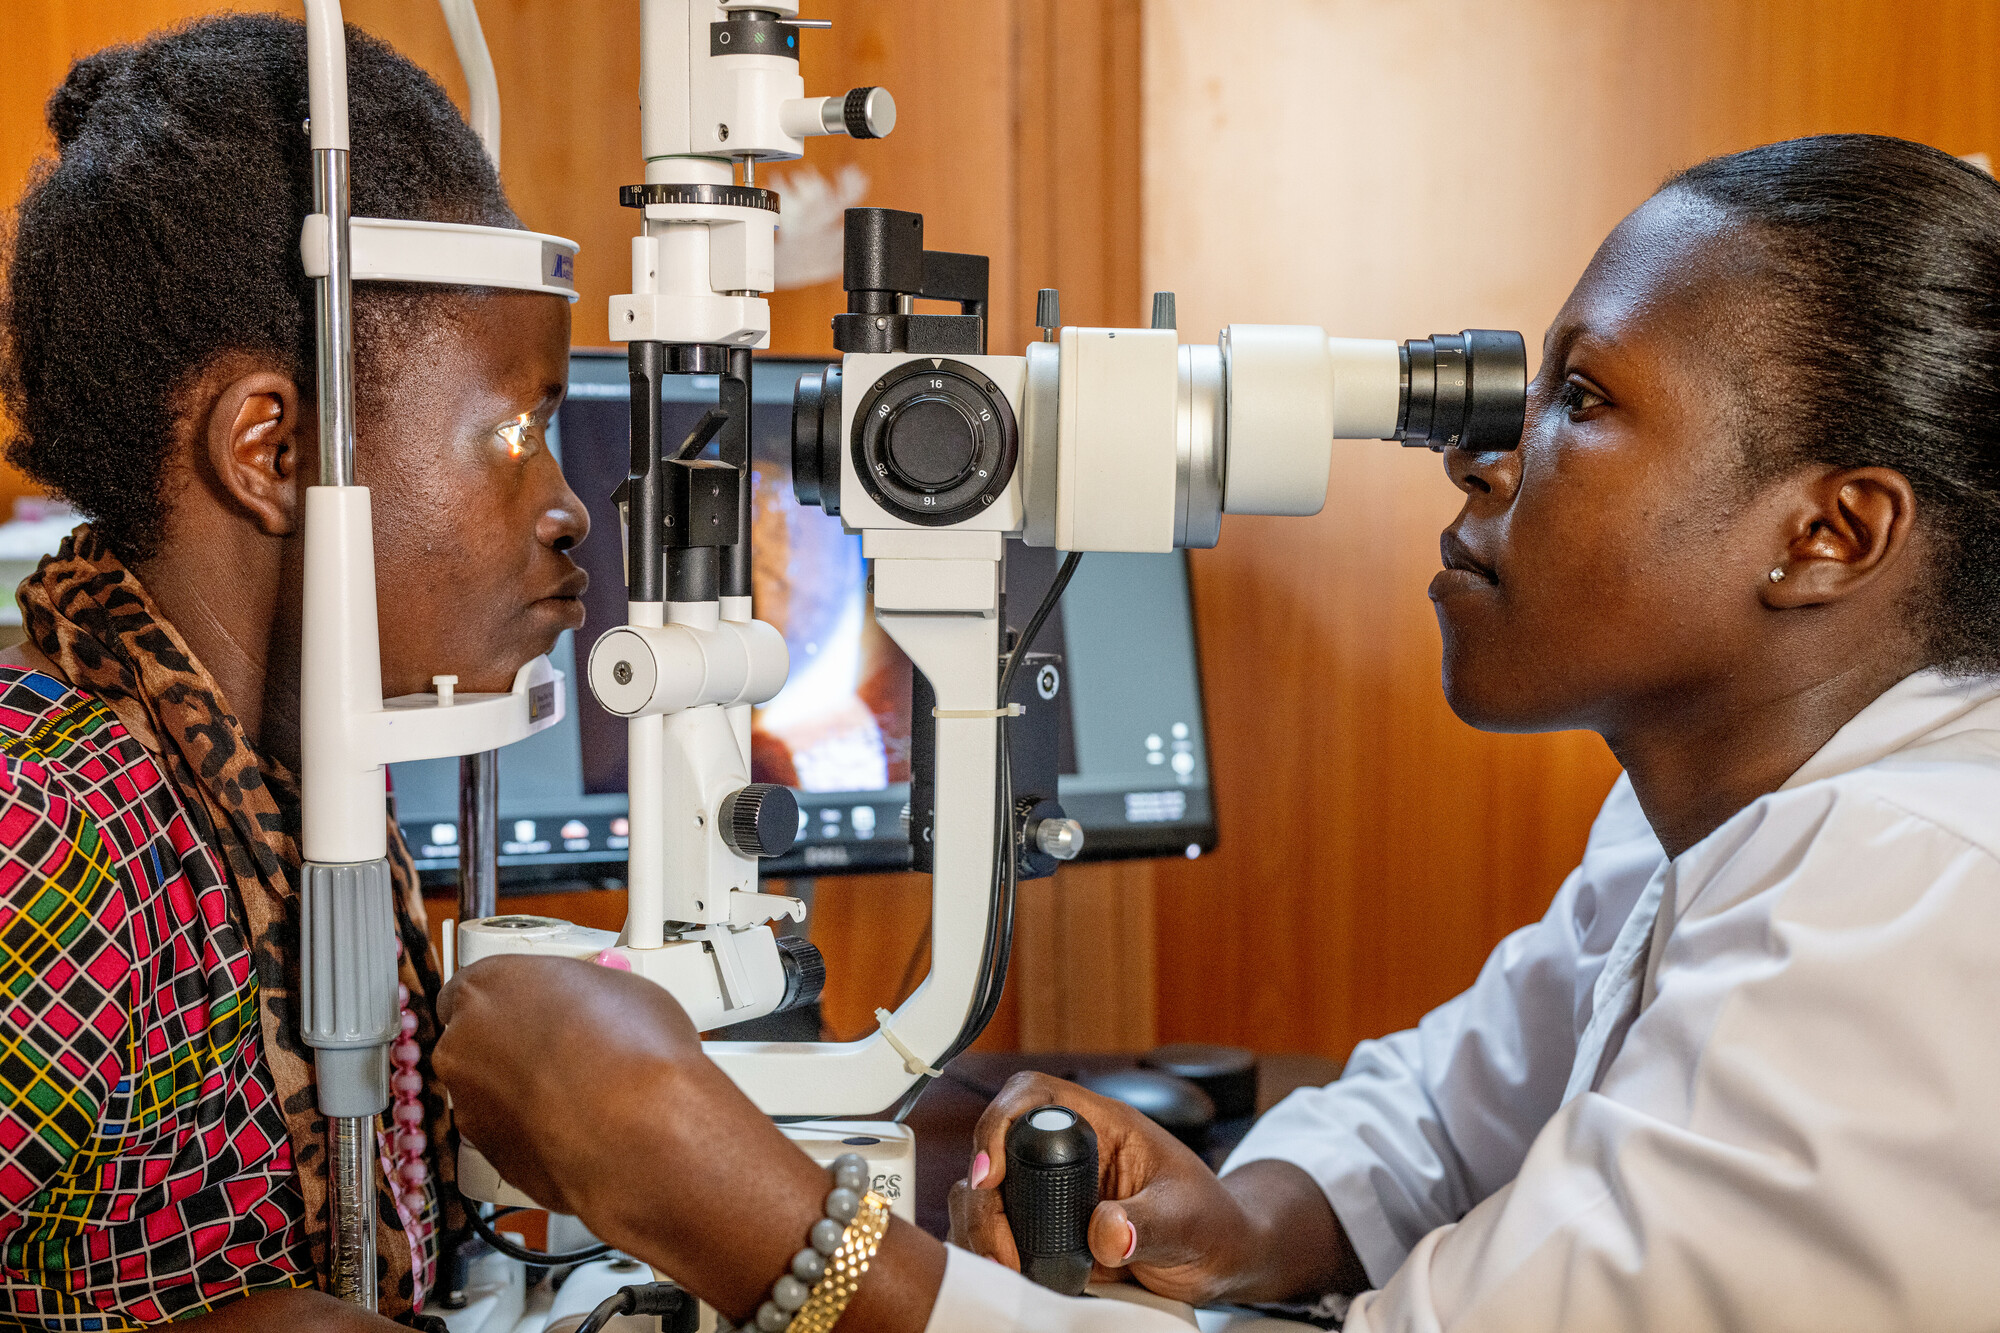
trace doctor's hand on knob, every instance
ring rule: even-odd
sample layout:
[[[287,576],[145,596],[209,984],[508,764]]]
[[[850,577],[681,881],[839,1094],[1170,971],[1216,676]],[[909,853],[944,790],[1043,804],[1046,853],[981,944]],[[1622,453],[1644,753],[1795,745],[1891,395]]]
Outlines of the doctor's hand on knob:
[[[1002,1202],[1008,1131],[1019,1117],[1051,1104],[1067,1107],[1088,1122],[1097,1137],[1100,1201],[1089,1219],[1088,1238],[1096,1282],[1134,1280],[1158,1294],[1199,1306],[1227,1302],[1253,1304],[1316,1297],[1329,1291],[1359,1292],[1367,1279],[1324,1193],[1299,1166],[1277,1161],[1251,1162],[1219,1178],[1196,1154],[1143,1114],[1122,1103],[1041,1073],[1021,1073],[1011,1078],[978,1121],[969,1175],[952,1188],[950,1200],[952,1242],[1017,1270],[1022,1265]]]
[[[434,1050],[434,1068],[451,1093],[458,1130],[509,1182],[551,1210],[576,1215],[601,1239],[658,1268],[738,1323],[751,1316],[804,1243],[828,1192],[828,1174],[787,1139],[703,1052],[687,1013],[661,988],[632,974],[576,960],[516,955],[487,958],[461,969],[442,992],[438,1009],[445,1028]],[[925,1325],[943,1275],[944,1248],[906,1224],[894,1222],[842,1324],[845,1330],[914,1333]]]

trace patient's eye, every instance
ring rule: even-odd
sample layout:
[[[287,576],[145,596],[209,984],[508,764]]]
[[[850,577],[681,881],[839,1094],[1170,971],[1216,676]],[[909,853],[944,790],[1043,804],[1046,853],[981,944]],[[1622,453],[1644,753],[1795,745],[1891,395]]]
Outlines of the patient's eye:
[[[545,427],[534,414],[525,412],[500,425],[494,432],[509,459],[524,460],[545,447]]]

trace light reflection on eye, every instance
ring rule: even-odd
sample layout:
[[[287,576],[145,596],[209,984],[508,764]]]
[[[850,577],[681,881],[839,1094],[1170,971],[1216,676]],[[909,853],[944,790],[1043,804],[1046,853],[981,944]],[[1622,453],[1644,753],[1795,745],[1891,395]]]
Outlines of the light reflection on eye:
[[[497,428],[496,434],[506,447],[509,458],[519,459],[527,455],[536,444],[536,428],[532,413],[523,412]]]

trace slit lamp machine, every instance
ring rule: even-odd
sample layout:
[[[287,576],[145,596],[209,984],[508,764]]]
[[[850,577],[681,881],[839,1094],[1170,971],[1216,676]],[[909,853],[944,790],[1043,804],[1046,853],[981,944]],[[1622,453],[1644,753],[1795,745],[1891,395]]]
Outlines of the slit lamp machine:
[[[307,489],[304,641],[303,1022],[330,1131],[333,1291],[364,1306],[374,1302],[375,1120],[389,1104],[388,1047],[397,1035],[396,974],[384,814],[384,763],[461,755],[459,964],[510,951],[592,959],[657,981],[706,1032],[816,999],[825,968],[811,945],[772,926],[804,918],[801,900],[761,890],[757,862],[792,846],[799,812],[789,789],[750,780],[750,711],[783,688],[789,668],[784,638],[752,609],[750,430],[752,350],[768,343],[779,196],[756,182],[761,164],[800,158],[815,135],[886,136],[897,120],[887,89],[805,96],[798,47],[818,27],[781,0],[640,0],[642,181],[619,192],[639,217],[628,292],[610,300],[611,337],[628,344],[633,387],[629,476],[622,489],[628,622],[599,636],[586,670],[594,704],[628,720],[629,914],[619,933],[497,911],[497,750],[561,720],[566,684],[545,658],[525,664],[506,693],[382,696],[369,497],[354,481],[351,283],[388,281],[517,288],[574,299],[574,242],[521,230],[349,216],[346,53],[338,0],[306,0],[314,201],[300,249],[316,288],[320,485]],[[1180,344],[1171,293],[1157,293],[1149,329],[1062,326],[1055,291],[1042,292],[1035,319],[1044,336],[1016,356],[987,351],[987,259],[925,249],[921,215],[862,207],[846,215],[843,313],[833,319],[841,365],[799,382],[792,437],[795,494],[862,536],[879,623],[916,666],[911,845],[932,877],[931,972],[869,1036],[850,1042],[710,1041],[706,1052],[810,1154],[825,1162],[862,1139],[876,1186],[913,1218],[914,1140],[900,1119],[928,1078],[975,1039],[997,1007],[1009,958],[1015,886],[1076,855],[1083,841],[1028,743],[1054,710],[1039,709],[1018,668],[1082,554],[1214,546],[1223,513],[1310,516],[1323,508],[1336,439],[1511,449],[1524,418],[1525,348],[1519,334],[1476,330],[1406,342],[1337,338],[1311,326],[1230,325],[1214,344]],[[564,1256],[518,1250],[480,1219],[499,1250],[444,1317],[458,1333],[532,1333],[568,1322],[643,1269],[591,1245]],[[471,123],[498,165],[498,89],[472,0],[441,0],[471,93]],[[1055,584],[1011,642],[1004,614],[1008,539],[1068,552]],[[659,391],[665,375],[718,375],[718,404],[687,439],[666,438]],[[458,1174],[468,1205],[533,1206],[466,1145]],[[509,1250],[541,1266],[574,1265],[562,1291],[536,1305]],[[955,302],[958,313],[918,313],[917,300]]]

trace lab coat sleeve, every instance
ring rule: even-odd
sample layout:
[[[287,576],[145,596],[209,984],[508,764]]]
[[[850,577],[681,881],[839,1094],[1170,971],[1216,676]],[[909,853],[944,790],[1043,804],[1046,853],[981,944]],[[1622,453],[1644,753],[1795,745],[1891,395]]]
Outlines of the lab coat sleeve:
[[[1625,777],[1619,778],[1595,822],[1583,861],[1565,882],[1543,919],[1503,939],[1470,989],[1424,1017],[1415,1029],[1358,1045],[1338,1082],[1293,1094],[1262,1118],[1224,1165],[1224,1172],[1255,1160],[1279,1159],[1301,1166],[1322,1187],[1374,1285],[1388,1281],[1424,1234],[1456,1220],[1515,1176],[1536,1134],[1560,1104],[1603,959],[1648,880],[1664,858]]]
[[[1006,1267],[955,1246],[948,1246],[946,1272],[925,1333],[1189,1333],[1189,1324],[1171,1314],[1120,1301],[1062,1297],[1031,1282]]]
[[[2000,1062],[1991,1058],[2000,999],[2000,864],[1990,851],[1879,796],[1822,787],[1773,799],[1745,831],[1674,865],[1672,930],[1652,961],[1651,994],[1596,1090],[1576,1096],[1536,1138],[1517,1177],[1454,1225],[1428,1235],[1387,1287],[1355,1301],[1349,1333],[1591,1333],[1678,1328],[1989,1330],[2000,1307],[2000,1163]]]

